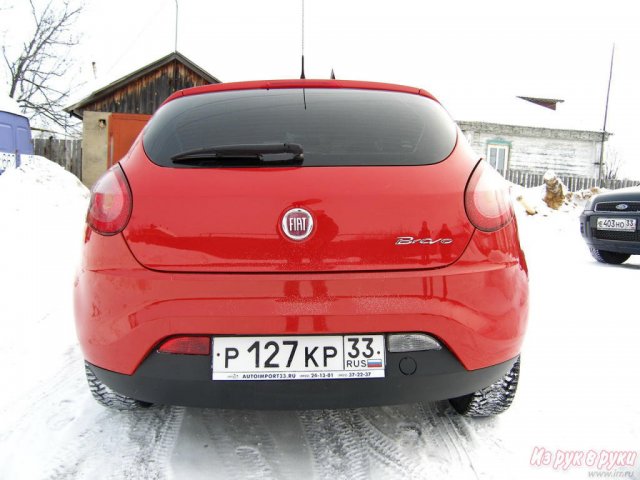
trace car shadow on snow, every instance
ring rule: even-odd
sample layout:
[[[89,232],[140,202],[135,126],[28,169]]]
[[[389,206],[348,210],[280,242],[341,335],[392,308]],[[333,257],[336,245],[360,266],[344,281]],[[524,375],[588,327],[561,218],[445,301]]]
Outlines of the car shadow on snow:
[[[640,262],[636,263],[628,263],[626,262],[618,266],[620,268],[632,270],[640,270]]]

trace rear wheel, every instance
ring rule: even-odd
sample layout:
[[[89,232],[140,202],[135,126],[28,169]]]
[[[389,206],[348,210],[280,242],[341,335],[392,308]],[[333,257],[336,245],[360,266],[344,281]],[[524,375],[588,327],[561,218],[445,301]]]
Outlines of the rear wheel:
[[[516,361],[509,372],[496,382],[480,390],[464,396],[450,399],[451,404],[457,412],[464,416],[471,417],[486,417],[499,414],[507,410],[510,406],[515,396],[519,378],[520,366],[520,356]]]
[[[599,262],[603,263],[612,264],[621,264],[630,258],[630,254],[626,254],[622,253],[605,251],[593,248],[590,248],[591,255]]]
[[[85,371],[90,390],[95,400],[102,405],[106,407],[118,410],[131,410],[150,407],[152,404],[134,399],[115,392],[98,379],[85,362]]]

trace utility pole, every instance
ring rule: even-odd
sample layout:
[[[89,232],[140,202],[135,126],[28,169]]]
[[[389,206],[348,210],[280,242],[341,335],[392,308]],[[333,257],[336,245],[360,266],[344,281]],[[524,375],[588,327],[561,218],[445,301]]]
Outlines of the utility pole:
[[[610,67],[610,71],[607,92],[605,108],[603,129],[602,131],[601,148],[599,164],[598,183],[599,187],[603,187],[603,177],[602,179],[606,135],[607,118],[608,114],[609,101],[611,84],[613,68],[615,49],[615,44],[614,42],[612,49]]]
[[[178,0],[175,0],[176,9],[175,20],[175,35],[174,52],[177,52],[178,34]]]

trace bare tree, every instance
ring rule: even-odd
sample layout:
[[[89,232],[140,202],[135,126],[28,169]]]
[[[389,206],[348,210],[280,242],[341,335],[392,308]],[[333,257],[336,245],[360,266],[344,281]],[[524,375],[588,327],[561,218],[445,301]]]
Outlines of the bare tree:
[[[623,158],[619,154],[615,147],[609,145],[606,151],[606,155],[605,160],[603,164],[603,179],[608,180],[617,180],[620,169],[624,163]]]
[[[68,74],[73,61],[69,50],[78,43],[78,38],[73,36],[72,27],[84,7],[80,4],[74,5],[68,0],[62,2],[50,0],[40,10],[35,4],[33,0],[29,0],[33,29],[19,51],[12,56],[8,48],[2,47],[3,58],[9,74],[9,96],[15,99],[25,114],[43,126],[52,127],[62,127],[66,132],[69,128],[69,117],[63,110],[64,102],[68,97],[71,90]]]

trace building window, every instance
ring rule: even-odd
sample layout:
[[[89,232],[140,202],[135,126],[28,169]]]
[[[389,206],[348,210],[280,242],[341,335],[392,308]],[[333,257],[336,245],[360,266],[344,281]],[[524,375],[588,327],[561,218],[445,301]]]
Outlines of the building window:
[[[504,176],[506,173],[508,165],[509,153],[509,146],[507,145],[489,144],[487,148],[488,148],[487,155],[488,162],[500,173]]]

